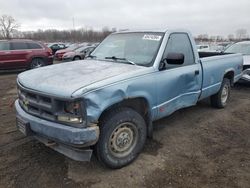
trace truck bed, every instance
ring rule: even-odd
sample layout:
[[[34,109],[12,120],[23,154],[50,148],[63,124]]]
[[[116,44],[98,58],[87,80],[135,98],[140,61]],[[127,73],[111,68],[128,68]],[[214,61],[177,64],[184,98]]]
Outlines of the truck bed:
[[[198,52],[200,58],[202,58],[216,56],[228,55],[231,53],[217,52]]]
[[[203,71],[203,75],[202,92],[200,99],[203,99],[212,95],[218,92],[220,88],[223,77],[225,74],[225,72],[230,72],[233,74],[234,80],[233,78],[233,83],[237,82],[241,77],[242,70],[242,65],[243,59],[241,54],[220,53],[214,52],[200,52],[199,54],[202,66]]]

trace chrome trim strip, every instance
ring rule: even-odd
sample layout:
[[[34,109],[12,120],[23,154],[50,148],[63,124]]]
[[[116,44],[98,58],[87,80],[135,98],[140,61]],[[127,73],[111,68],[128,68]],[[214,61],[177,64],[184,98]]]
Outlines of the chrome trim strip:
[[[182,94],[179,95],[167,101],[156,106],[152,108],[153,110],[160,107],[161,106],[163,106],[177,99],[186,95],[199,94],[201,91],[200,90],[195,92],[190,92]]]

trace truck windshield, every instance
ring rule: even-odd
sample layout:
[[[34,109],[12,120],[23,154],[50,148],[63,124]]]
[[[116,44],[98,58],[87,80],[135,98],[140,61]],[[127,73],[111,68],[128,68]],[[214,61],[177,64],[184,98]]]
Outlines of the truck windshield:
[[[242,53],[244,55],[250,55],[250,43],[236,43],[232,45],[225,50],[226,53]]]
[[[139,65],[144,66],[151,66],[156,56],[163,37],[164,33],[156,32],[140,32],[136,33],[123,33],[113,34],[109,36],[98,46],[94,52],[92,52],[91,56],[99,60],[107,60],[114,61],[120,63],[127,63]]]

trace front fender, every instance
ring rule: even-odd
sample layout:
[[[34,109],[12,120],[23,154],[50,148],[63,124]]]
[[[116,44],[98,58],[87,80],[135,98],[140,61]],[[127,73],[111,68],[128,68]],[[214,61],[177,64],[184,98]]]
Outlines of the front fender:
[[[87,116],[88,122],[95,123],[97,123],[99,118],[103,112],[111,106],[118,103],[122,102],[123,100],[135,98],[144,98],[148,103],[149,109],[151,112],[152,116],[154,116],[156,112],[152,112],[153,107],[156,103],[157,102],[156,91],[156,86],[154,83],[154,79],[136,78],[136,79],[125,81],[127,82],[121,82],[114,85],[110,85],[88,93],[83,96],[86,106]]]

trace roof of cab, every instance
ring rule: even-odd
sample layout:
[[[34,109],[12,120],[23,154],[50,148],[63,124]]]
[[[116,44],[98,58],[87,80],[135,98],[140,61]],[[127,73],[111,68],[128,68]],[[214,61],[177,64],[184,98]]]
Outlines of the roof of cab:
[[[115,32],[112,34],[125,33],[136,33],[145,32],[149,32],[158,33],[156,32],[160,33],[173,32],[182,32],[189,33],[191,32],[185,29],[152,29],[136,30],[131,30],[127,29],[129,30],[124,30]]]
[[[115,32],[113,33],[133,33],[148,32],[159,32],[164,33],[168,30],[164,29],[154,29],[140,30],[134,30],[126,29],[128,30],[123,30]]]

